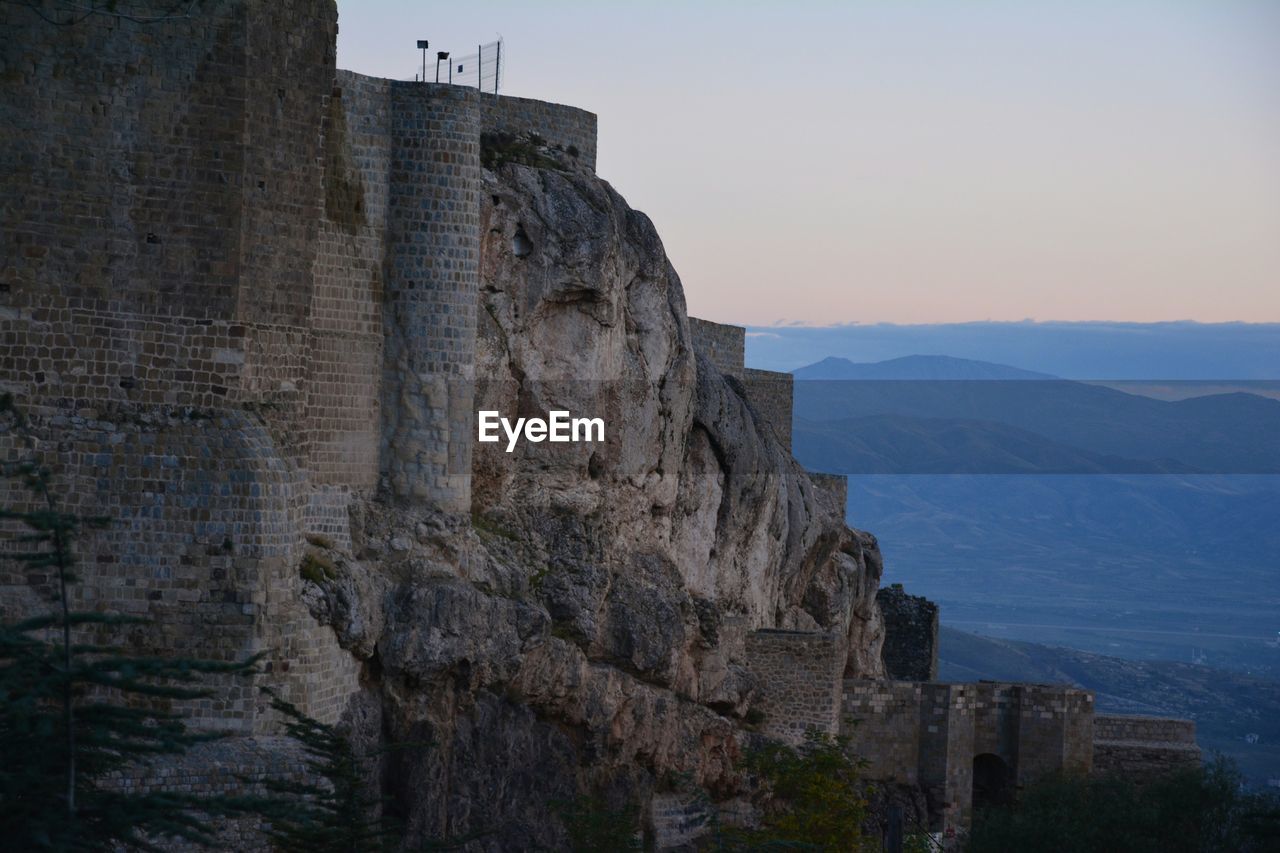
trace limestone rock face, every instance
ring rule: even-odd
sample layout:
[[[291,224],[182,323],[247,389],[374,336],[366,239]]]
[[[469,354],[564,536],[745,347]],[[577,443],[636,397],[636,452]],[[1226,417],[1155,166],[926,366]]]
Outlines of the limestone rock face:
[[[382,612],[374,616],[356,591],[338,589],[325,607],[350,648],[369,648],[374,632],[390,737],[430,745],[392,758],[410,826],[425,837],[491,831],[476,844],[494,849],[563,842],[538,804],[591,787],[632,803],[676,776],[728,796],[736,784],[733,768],[754,688],[743,650],[747,631],[767,627],[830,631],[847,640],[847,673],[879,677],[881,627],[874,597],[882,568],[874,537],[846,528],[842,510],[824,497],[747,402],[743,387],[694,353],[682,289],[651,222],[602,181],[564,156],[558,168],[507,163],[484,173],[476,406],[513,420],[559,410],[604,421],[604,441],[571,443],[475,444],[470,531],[403,510],[370,508],[357,518],[352,538],[385,581],[365,585]]]

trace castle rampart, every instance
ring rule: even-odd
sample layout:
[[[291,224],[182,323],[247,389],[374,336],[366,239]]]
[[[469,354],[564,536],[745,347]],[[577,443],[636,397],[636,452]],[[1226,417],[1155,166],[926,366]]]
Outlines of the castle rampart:
[[[1198,766],[1201,760],[1201,751],[1195,740],[1195,723],[1189,720],[1139,716],[1120,716],[1100,715],[1095,718],[1094,771],[1101,773],[1115,773],[1140,781],[1147,781],[1178,770]]]
[[[744,371],[745,353],[745,328],[726,324],[717,323],[690,316],[688,320],[694,349],[713,364],[723,374],[741,379]]]

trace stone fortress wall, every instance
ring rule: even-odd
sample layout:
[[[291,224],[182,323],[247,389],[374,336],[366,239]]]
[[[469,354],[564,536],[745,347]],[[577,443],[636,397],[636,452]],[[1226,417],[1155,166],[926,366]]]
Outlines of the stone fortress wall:
[[[752,631],[747,635],[745,649],[749,671],[759,684],[766,685],[753,707],[764,714],[761,729],[764,733],[792,742],[801,742],[807,731],[812,730],[834,735],[839,730],[840,684],[843,674],[847,649],[829,633],[772,629]]]
[[[0,220],[5,248],[0,269],[0,380],[30,417],[31,432],[0,434],[0,459],[36,455],[53,467],[67,510],[110,515],[116,522],[79,542],[84,571],[74,606],[151,617],[148,647],[229,661],[262,651],[274,687],[312,717],[335,722],[359,686],[358,665],[304,608],[299,563],[311,548],[351,547],[349,507],[377,490],[457,515],[469,510],[473,361],[476,320],[480,136],[492,132],[535,132],[595,167],[596,118],[583,110],[443,85],[386,81],[334,69],[336,13],[330,0],[210,0],[194,15],[143,27],[94,15],[72,28],[53,27],[21,4],[0,4],[0,77],[7,89],[0,116],[9,131],[0,152]],[[943,802],[959,802],[973,750],[987,734],[1011,731],[985,706],[1035,710],[1012,742],[1042,750],[1048,764],[1074,761],[1089,724],[1068,689],[1019,687],[1016,697],[972,685],[843,681],[843,644],[826,636],[764,630],[747,640],[768,730],[794,741],[808,727],[841,732],[841,713],[878,708],[884,767],[940,787]],[[696,349],[740,385],[755,411],[790,449],[792,377],[743,367],[744,329],[689,319]],[[196,726],[265,736],[274,722],[254,684],[227,682],[214,697],[185,708]],[[46,607],[52,579],[19,572],[0,563],[0,609],[8,617]],[[226,772],[183,767],[183,790],[215,789]],[[815,485],[844,505],[847,483],[837,475],[814,475]],[[1106,758],[1120,767],[1134,738],[1114,737]],[[6,479],[0,500],[19,507],[25,496]],[[247,740],[240,752],[270,755]],[[1017,767],[1034,766],[1023,749]]]
[[[764,423],[769,424],[780,444],[790,452],[792,445],[793,377],[790,373],[745,368],[745,328],[689,317],[690,329],[695,350],[714,365],[721,373],[741,383],[746,399]],[[839,475],[823,475],[830,478]]]
[[[1196,742],[1194,721],[1188,720],[1140,716],[1098,715],[1095,719],[1094,766],[1097,771],[1115,773],[1143,781],[1181,769],[1196,766],[1201,761],[1201,751]]]
[[[9,460],[35,453],[54,469],[67,509],[112,515],[114,525],[81,541],[82,561],[94,567],[75,588],[77,605],[152,617],[151,647],[228,661],[269,649],[265,665],[286,698],[322,721],[335,721],[358,684],[357,664],[303,608],[299,565],[312,540],[349,548],[351,501],[379,489],[460,515],[470,511],[471,373],[475,338],[481,133],[533,131],[594,165],[596,118],[583,110],[455,87],[381,80],[334,69],[336,13],[329,0],[214,0],[194,15],[143,27],[100,15],[63,29],[12,3],[0,9],[6,94],[1,117],[12,131],[1,150],[5,259],[0,280],[0,380],[29,417],[32,437],[0,436],[0,457]],[[194,725],[252,733],[271,727],[263,699],[251,684],[228,682],[216,697],[188,708]],[[31,577],[0,566],[0,608],[24,614],[45,606],[51,579]],[[6,479],[5,505],[21,506],[26,493]]]

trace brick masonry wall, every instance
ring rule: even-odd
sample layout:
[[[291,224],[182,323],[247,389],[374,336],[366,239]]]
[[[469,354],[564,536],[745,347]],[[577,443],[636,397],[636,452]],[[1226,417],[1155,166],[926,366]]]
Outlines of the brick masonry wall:
[[[779,443],[790,453],[792,446],[792,421],[794,377],[790,374],[744,367],[742,377],[748,400],[765,421],[771,426]]]
[[[849,737],[852,753],[869,761],[869,778],[919,786],[927,793],[934,830],[961,829],[971,818],[974,758],[982,754],[994,754],[1006,763],[1015,784],[1025,785],[1054,770],[1088,772],[1092,755],[1093,709],[1091,693],[1076,688],[986,682],[965,684],[847,679],[842,686],[842,733]]]
[[[851,748],[854,754],[868,762],[866,774],[869,778],[913,785],[919,781],[918,768],[920,753],[920,713],[923,685],[914,682],[846,679],[842,684],[842,733],[851,738]]]
[[[810,471],[808,475],[813,484],[827,494],[832,503],[841,510],[842,517],[846,512],[848,501],[848,479],[847,475],[816,472]]]
[[[888,676],[895,679],[914,681],[931,681],[937,678],[938,663],[939,607],[923,597],[908,595],[900,583],[878,590],[877,599],[885,625],[885,637],[882,649],[882,656]]]
[[[838,639],[826,633],[764,629],[747,634],[746,653],[749,672],[757,680],[757,698],[752,706],[765,714],[762,732],[794,743],[800,743],[809,729],[834,735],[839,729],[840,683],[845,661],[845,649]]]
[[[529,99],[479,93],[480,125],[482,132],[537,133],[553,146],[559,145],[567,151],[577,150],[580,161],[594,172],[596,167],[597,137],[597,115],[578,108]]]
[[[442,84],[392,83],[392,136],[385,321],[383,466],[394,494],[428,501],[459,514],[470,510],[470,455],[473,432],[473,380],[478,286],[480,117],[477,91]]]
[[[1089,772],[1092,767],[1093,743],[1093,694],[1085,690],[1041,685],[1020,685],[1017,785],[1025,786],[1054,771]]]
[[[7,132],[0,147],[4,257],[0,270],[0,342],[4,384],[31,418],[35,444],[13,435],[0,436],[0,451],[10,458],[34,454],[53,469],[57,491],[68,508],[112,517],[113,525],[83,540],[77,607],[149,616],[156,624],[130,636],[144,650],[232,660],[271,647],[272,683],[306,710],[330,720],[355,682],[355,663],[299,604],[298,560],[303,516],[308,507],[309,407],[318,412],[310,383],[314,262],[321,218],[323,116],[332,85],[336,9],[328,0],[273,2],[214,1],[194,15],[144,27],[103,15],[60,28],[11,3],[1,8],[0,75]],[[185,708],[198,726],[249,732],[265,724],[255,684],[232,680],[215,696]],[[0,592],[6,617],[47,608],[48,579],[9,575]],[[20,505],[25,495],[8,493],[7,502]]]
[[[223,414],[193,416],[127,413],[112,421],[60,415],[33,418],[28,435],[0,434],[0,453],[6,461],[35,457],[55,471],[54,488],[65,510],[110,518],[107,528],[86,532],[76,544],[81,582],[71,588],[76,608],[148,617],[154,624],[127,635],[140,650],[231,661],[272,648],[265,665],[276,674],[272,681],[292,700],[327,719],[336,719],[336,709],[311,702],[316,697],[354,688],[354,662],[338,648],[332,632],[315,624],[299,602],[300,519],[295,496],[301,484],[298,471],[277,453],[268,428],[252,414],[230,411]],[[253,731],[264,725],[262,698],[250,679],[225,680],[215,696],[182,705],[195,725],[211,729]],[[35,576],[7,561],[0,564],[0,606],[6,619],[39,612],[51,606],[53,576]],[[4,506],[29,506],[30,497],[15,480],[4,480],[0,487]],[[327,682],[338,671],[350,682]]]
[[[162,791],[181,795],[264,794],[259,783],[269,780],[291,783],[315,781],[307,765],[307,756],[298,742],[286,737],[229,737],[196,745],[183,755],[166,757],[163,761],[132,765],[107,778],[105,787],[127,793],[136,790]],[[217,850],[264,851],[272,849],[259,827],[260,819],[243,818],[238,820],[224,819],[216,822]],[[205,848],[164,839],[160,844],[167,851],[201,850]]]
[[[1123,740],[1196,744],[1196,723],[1192,720],[1135,715],[1098,715],[1095,719],[1094,737],[1098,740]]]
[[[1143,783],[1179,770],[1196,767],[1201,763],[1202,753],[1195,740],[1195,722],[1190,720],[1138,716],[1121,716],[1101,715],[1095,718],[1093,749],[1093,771],[1100,774],[1117,774]]]
[[[974,749],[975,754],[994,754],[1013,767],[1018,758],[1019,717],[1021,700],[1020,684],[981,682],[975,685],[974,706],[975,726]]]
[[[694,350],[705,357],[724,375],[742,378],[744,369],[745,347],[745,328],[689,317],[689,326]]]
[[[106,402],[177,402],[187,405],[222,404],[237,384],[245,327],[232,323],[238,296],[244,113],[247,95],[243,59],[247,44],[247,15],[242,3],[211,3],[202,15],[154,26],[148,43],[120,34],[110,16],[91,16],[72,28],[52,26],[18,3],[0,7],[0,82],[5,91],[0,110],[5,133],[0,146],[0,352],[4,384],[33,406],[87,408]]]
[[[380,386],[383,355],[383,271],[390,170],[390,82],[338,71],[324,121],[324,205],[319,221],[310,326],[310,378],[307,405],[310,480],[315,484],[368,491],[377,485],[382,416]]]

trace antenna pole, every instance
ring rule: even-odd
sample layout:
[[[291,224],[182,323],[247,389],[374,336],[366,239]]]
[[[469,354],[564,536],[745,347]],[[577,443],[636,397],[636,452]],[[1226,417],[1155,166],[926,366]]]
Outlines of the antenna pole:
[[[495,74],[494,93],[496,97],[499,92],[499,78],[501,70],[501,52],[502,42],[500,39],[497,43],[497,50],[495,68]]]

